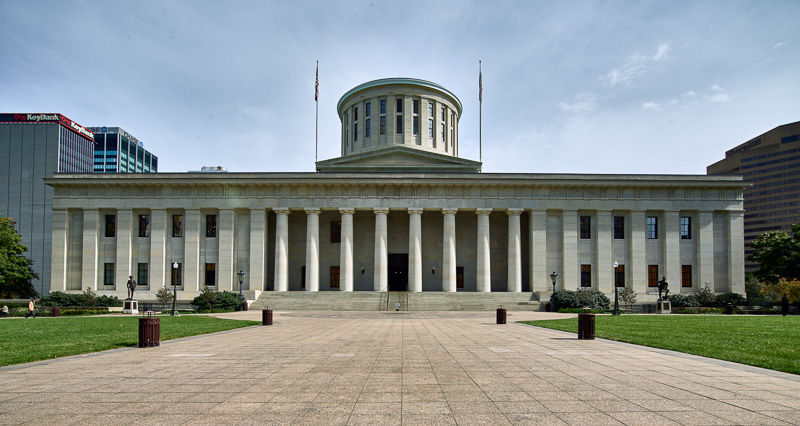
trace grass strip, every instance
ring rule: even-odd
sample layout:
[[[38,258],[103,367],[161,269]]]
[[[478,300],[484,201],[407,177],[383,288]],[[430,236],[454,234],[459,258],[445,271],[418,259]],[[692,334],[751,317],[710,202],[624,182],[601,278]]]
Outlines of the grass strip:
[[[719,359],[800,375],[800,316],[732,316],[710,315],[642,315],[604,316],[597,315],[596,320],[596,336],[603,338]],[[556,320],[526,321],[521,323],[547,328],[577,333],[578,325],[577,318]]]
[[[0,319],[0,341],[2,345],[0,352],[0,366],[4,366],[101,351],[111,349],[138,345],[139,329],[139,317],[104,317],[73,317],[22,319]],[[234,329],[259,324],[257,321],[228,320],[199,315],[174,317],[160,317],[160,333],[162,341]]]

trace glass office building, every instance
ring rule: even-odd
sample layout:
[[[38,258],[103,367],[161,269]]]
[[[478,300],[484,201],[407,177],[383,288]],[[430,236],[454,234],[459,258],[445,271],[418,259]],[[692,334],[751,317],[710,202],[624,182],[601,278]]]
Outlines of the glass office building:
[[[158,158],[143,147],[143,143],[119,127],[103,127],[89,127],[94,134],[94,140],[93,173],[157,173]]]

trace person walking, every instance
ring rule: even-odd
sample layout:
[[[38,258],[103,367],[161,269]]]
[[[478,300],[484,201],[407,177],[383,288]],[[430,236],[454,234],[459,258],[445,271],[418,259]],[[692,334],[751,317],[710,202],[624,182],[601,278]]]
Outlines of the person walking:
[[[35,299],[31,299],[28,305],[29,312],[25,315],[25,318],[27,318],[32,315],[34,319],[35,317],[36,319],[35,312],[36,308],[35,303]]]
[[[781,299],[781,303],[782,315],[785,316],[788,314],[789,308],[789,304],[788,293],[785,293]]]
[[[9,307],[8,309],[7,305],[4,305],[3,305],[1,310],[0,308],[0,317],[7,317],[9,313]]]

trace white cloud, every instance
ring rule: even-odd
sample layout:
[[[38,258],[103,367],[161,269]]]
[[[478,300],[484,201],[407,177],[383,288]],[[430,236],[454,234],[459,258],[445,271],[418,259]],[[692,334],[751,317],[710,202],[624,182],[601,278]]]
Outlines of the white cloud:
[[[698,96],[698,93],[694,91],[687,91],[689,92],[684,92],[681,96],[685,98],[694,98]]]
[[[667,106],[672,106],[677,104],[679,102],[678,101],[674,99],[664,104],[661,104],[653,102],[647,102],[643,103],[642,108],[646,110],[650,110],[661,111]]]
[[[711,102],[726,102],[730,99],[724,89],[719,86],[715,84],[711,86],[708,89],[712,92],[703,97]]]
[[[787,44],[784,42],[778,42],[770,49],[773,50],[774,50],[779,48]]]
[[[582,114],[591,112],[596,109],[598,97],[590,93],[580,92],[574,96],[574,102],[567,102],[563,101],[556,104],[556,105],[561,111],[572,114]]]
[[[599,80],[611,87],[621,84],[626,87],[634,80],[647,71],[646,68],[649,63],[660,62],[670,59],[669,51],[670,49],[669,43],[661,43],[653,56],[647,56],[636,53],[630,56],[624,64],[618,67],[613,68],[605,74],[600,76]]]

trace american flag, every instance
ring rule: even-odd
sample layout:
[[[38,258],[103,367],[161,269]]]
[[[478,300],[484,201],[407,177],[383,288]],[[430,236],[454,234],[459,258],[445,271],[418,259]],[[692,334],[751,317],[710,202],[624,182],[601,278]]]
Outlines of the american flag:
[[[319,89],[318,67],[318,60],[317,62],[316,72],[315,91],[315,101],[318,101]]]

